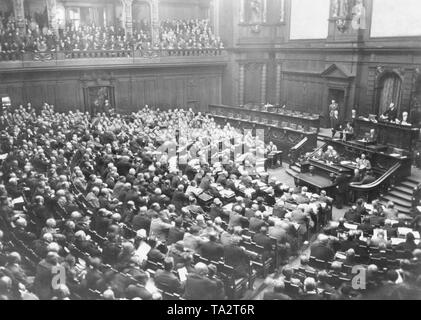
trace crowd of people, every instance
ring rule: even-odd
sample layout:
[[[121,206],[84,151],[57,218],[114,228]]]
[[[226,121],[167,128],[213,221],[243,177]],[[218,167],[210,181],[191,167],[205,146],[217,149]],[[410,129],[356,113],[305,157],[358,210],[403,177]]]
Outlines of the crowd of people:
[[[364,299],[373,300],[421,300],[421,249],[419,233],[421,229],[421,220],[419,216],[412,221],[407,220],[400,216],[393,203],[389,203],[385,206],[381,205],[377,199],[370,204],[366,204],[363,199],[358,199],[355,205],[346,212],[344,217],[337,222],[332,222],[318,235],[317,239],[310,247],[310,253],[301,257],[299,267],[293,268],[287,265],[283,268],[281,277],[277,279],[268,279],[268,285],[272,288],[263,295],[264,300],[288,300],[292,299],[313,300],[360,300]]]
[[[160,47],[163,49],[211,49],[209,48],[223,49],[223,44],[220,38],[215,35],[210,24],[209,20],[201,20],[197,19],[195,20],[166,20],[161,23],[160,34]]]
[[[330,199],[325,195],[312,195],[305,189],[296,189],[271,181],[263,188],[266,173],[256,171],[256,159],[247,154],[235,159],[230,158],[233,145],[217,152],[203,152],[206,146],[218,146],[228,139],[240,140],[251,149],[256,149],[255,142],[228,125],[221,129],[210,117],[183,110],[166,111],[145,109],[126,117],[111,112],[94,116],[77,111],[64,114],[54,112],[54,107],[46,104],[38,112],[30,105],[5,112],[0,119],[2,164],[0,187],[1,244],[0,295],[2,299],[49,299],[90,298],[93,290],[102,299],[160,299],[168,293],[181,295],[185,299],[222,299],[231,295],[227,280],[220,272],[221,263],[232,268],[232,278],[247,280],[251,259],[257,255],[244,247],[245,241],[263,247],[258,259],[278,258],[285,264],[291,255],[296,255],[305,241],[329,219]],[[52,288],[51,281],[57,268],[65,270],[65,282]],[[209,204],[202,195],[212,198]],[[274,241],[279,250],[274,250]]]
[[[27,52],[46,52],[59,51],[63,52],[84,51],[122,51],[145,50],[188,49],[222,49],[223,45],[220,38],[214,34],[208,20],[166,20],[161,23],[159,37],[159,41],[153,41],[150,25],[143,23],[134,28],[132,35],[127,35],[122,27],[116,26],[110,26],[82,25],[68,24],[65,29],[60,29],[58,36],[52,30],[45,27],[41,29],[36,23],[26,22],[25,35],[18,29],[16,21],[11,16],[0,20],[0,54],[16,59],[15,55]]]
[[[232,298],[226,275],[220,271],[221,266],[231,266],[233,279],[247,279],[250,274],[250,262],[258,256],[259,261],[280,260],[282,278],[267,283],[275,288],[264,293],[265,300],[301,299],[414,298],[419,297],[420,273],[420,246],[417,240],[421,227],[421,218],[409,223],[401,218],[391,202],[384,208],[377,200],[367,206],[361,198],[338,223],[332,222],[332,200],[324,193],[311,195],[305,187],[292,188],[272,179],[267,181],[266,173],[255,170],[257,159],[247,154],[232,158],[234,145],[223,147],[227,140],[238,141],[253,150],[257,147],[250,138],[228,125],[220,128],[210,116],[186,110],[153,110],[147,107],[126,117],[110,111],[92,116],[78,111],[63,114],[54,112],[54,107],[46,104],[38,111],[29,104],[1,114],[0,239],[0,299],[164,299],[168,294],[186,299],[221,299]],[[367,286],[360,291],[352,287],[350,271],[355,264],[367,269]],[[302,256],[300,269],[291,269],[290,258],[300,255],[302,246],[321,230],[318,239],[310,246],[310,256]],[[52,285],[57,270],[64,270],[63,282]],[[409,229],[404,240],[399,238],[402,226]],[[219,147],[217,152],[206,152],[206,147]],[[325,263],[322,267],[312,266],[313,261]],[[263,248],[258,254],[252,250],[253,246]],[[269,266],[274,272],[277,264]]]

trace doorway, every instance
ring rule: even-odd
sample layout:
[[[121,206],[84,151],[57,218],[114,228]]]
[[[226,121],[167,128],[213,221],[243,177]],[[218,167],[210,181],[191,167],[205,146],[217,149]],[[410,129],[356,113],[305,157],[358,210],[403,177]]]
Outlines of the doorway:
[[[345,105],[345,90],[343,89],[335,89],[329,88],[328,95],[328,99],[327,108],[325,113],[326,117],[326,122],[325,124],[327,128],[330,128],[330,116],[329,107],[331,103],[332,100],[335,100],[338,105],[339,115],[339,119],[342,120],[344,119]]]
[[[95,114],[99,112],[105,112],[110,110],[106,110],[106,101],[108,101],[109,108],[115,106],[114,92],[114,88],[109,86],[94,86],[85,88],[84,89],[85,111],[91,114]]]

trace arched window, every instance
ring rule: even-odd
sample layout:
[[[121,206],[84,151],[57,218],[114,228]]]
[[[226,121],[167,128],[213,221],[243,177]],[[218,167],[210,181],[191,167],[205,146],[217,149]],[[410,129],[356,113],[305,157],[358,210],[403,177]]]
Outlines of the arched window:
[[[380,78],[378,84],[378,100],[377,98],[378,104],[377,108],[379,116],[385,112],[392,102],[396,105],[398,112],[399,112],[401,102],[401,98],[402,80],[400,76],[394,72],[387,72],[382,76]]]

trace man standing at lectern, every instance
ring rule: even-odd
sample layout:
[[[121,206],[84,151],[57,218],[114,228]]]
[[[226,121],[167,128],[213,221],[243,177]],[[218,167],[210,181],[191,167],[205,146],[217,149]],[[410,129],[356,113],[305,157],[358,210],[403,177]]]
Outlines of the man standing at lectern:
[[[398,116],[398,113],[395,104],[392,102],[387,110],[380,117],[380,119],[384,121],[395,122]]]

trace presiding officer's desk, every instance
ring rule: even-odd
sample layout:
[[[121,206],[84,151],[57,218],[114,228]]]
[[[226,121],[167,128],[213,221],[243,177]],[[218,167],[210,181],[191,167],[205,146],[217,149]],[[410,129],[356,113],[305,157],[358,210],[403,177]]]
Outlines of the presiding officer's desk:
[[[410,152],[414,150],[418,139],[420,134],[420,129],[412,126],[406,126],[388,122],[373,122],[367,119],[363,118],[358,118],[355,122],[355,130],[358,138],[364,138],[364,135],[369,133],[371,129],[375,130],[377,137],[377,144],[393,146],[393,147],[409,151]]]

